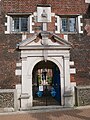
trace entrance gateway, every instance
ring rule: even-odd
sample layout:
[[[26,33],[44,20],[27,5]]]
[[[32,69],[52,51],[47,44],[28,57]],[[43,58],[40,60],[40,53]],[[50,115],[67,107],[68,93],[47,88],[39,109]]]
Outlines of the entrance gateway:
[[[21,79],[21,88],[17,84],[17,95],[20,101],[20,108],[23,109],[29,109],[34,106],[41,106],[58,105],[66,107],[69,107],[74,106],[74,85],[75,87],[76,83],[70,81],[70,50],[71,46],[69,42],[63,39],[52,33],[47,31],[47,22],[51,22],[51,16],[48,14],[51,14],[51,10],[50,6],[42,7],[39,5],[37,11],[37,16],[38,22],[42,22],[43,24],[43,30],[38,33],[36,33],[31,37],[24,40],[17,45],[18,49],[21,50],[21,72],[22,70]],[[39,14],[40,12],[40,15],[38,15]]]
[[[33,91],[33,106],[42,106],[57,105],[61,105],[61,94],[60,90],[61,92],[60,85],[61,87],[60,82],[60,72],[58,68],[54,63],[49,61],[45,62],[46,61],[42,61],[38,63],[37,64],[34,68],[33,73],[33,77],[32,81],[33,80],[32,84],[33,86],[32,85]]]
[[[19,92],[21,105],[21,109],[29,109],[34,106],[41,106],[58,105],[68,107],[74,106],[74,89],[75,83],[71,82],[70,79],[70,60],[69,62],[70,56],[69,51],[71,47],[69,43],[61,38],[58,37],[54,34],[47,32],[41,32],[37,34],[36,34],[31,38],[25,40],[20,43],[18,47],[21,51],[22,67],[22,76],[21,81],[22,79],[21,90],[21,94],[19,90]],[[48,42],[48,44],[44,46],[43,44],[42,46],[42,42],[45,38]],[[38,42],[35,41],[39,38]],[[39,37],[40,35],[40,39]],[[43,75],[44,73],[44,77]]]

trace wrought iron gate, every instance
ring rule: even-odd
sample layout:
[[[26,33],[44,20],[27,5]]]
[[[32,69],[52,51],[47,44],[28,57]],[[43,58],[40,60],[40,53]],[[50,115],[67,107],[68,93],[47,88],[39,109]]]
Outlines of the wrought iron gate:
[[[42,86],[37,87],[39,86],[33,86],[33,105],[36,106],[41,106],[54,105],[59,105],[60,103],[58,100],[57,102],[56,95],[57,94],[54,87],[53,86],[45,85],[44,85]],[[56,87],[58,87],[57,85]]]
[[[57,74],[54,72],[56,74],[52,77],[54,78],[49,82],[48,81],[46,82],[45,78],[46,76],[42,76],[42,83],[43,81],[42,85],[38,79],[37,80],[36,82],[33,82],[33,106],[43,106],[56,105],[60,105],[61,104],[60,99],[60,83],[59,81],[58,83],[58,78],[60,82],[60,80],[57,75],[58,73],[57,71]],[[45,75],[47,73],[43,74]]]

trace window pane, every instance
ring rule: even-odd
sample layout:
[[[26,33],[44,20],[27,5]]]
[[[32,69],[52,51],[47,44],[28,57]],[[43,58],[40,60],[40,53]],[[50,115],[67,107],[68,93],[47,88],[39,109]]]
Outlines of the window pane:
[[[27,31],[28,29],[28,17],[26,16],[24,17],[20,16],[16,16],[14,17],[13,18],[12,27],[12,31],[19,32]]]
[[[67,28],[68,22],[67,18],[62,18],[62,30],[60,31],[65,32],[67,32]]]
[[[26,17],[27,18],[22,17],[21,20],[21,31],[27,31],[27,24],[28,18]]]
[[[71,16],[72,17],[67,16],[69,17],[65,16],[67,17],[65,18],[66,17],[62,18],[62,27],[61,31],[64,32],[76,32],[76,18]]]
[[[13,18],[14,22],[14,31],[19,31],[19,18],[17,17],[15,18]]]
[[[69,18],[69,31],[71,32],[75,32],[75,18]]]

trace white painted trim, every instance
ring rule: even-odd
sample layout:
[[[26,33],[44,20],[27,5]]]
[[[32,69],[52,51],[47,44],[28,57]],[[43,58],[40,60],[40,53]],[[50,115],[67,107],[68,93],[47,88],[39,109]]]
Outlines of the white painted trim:
[[[78,31],[79,33],[83,33],[83,29],[82,31],[81,28],[83,25],[83,23],[81,23],[82,15],[78,16]]]
[[[33,13],[34,17],[37,17],[37,12],[35,12]]]
[[[73,66],[74,65],[74,61],[70,61],[70,66]]]
[[[64,38],[67,42],[68,40],[68,35],[64,35]]]
[[[54,17],[55,15],[55,13],[51,13],[51,16]]]
[[[7,23],[5,23],[5,26],[7,27],[7,31],[6,29],[5,34],[9,34],[11,31],[11,17],[7,15],[5,16],[7,19]]]
[[[34,12],[33,14],[34,18],[34,22],[37,22],[37,12]]]
[[[32,26],[34,25],[34,22],[32,22],[32,18],[35,16],[31,15],[29,17],[29,29],[30,31],[28,32],[33,33],[35,32],[32,30]]]
[[[57,23],[56,21],[55,25],[57,28],[57,30],[55,30],[55,33],[60,33],[60,17],[56,15],[55,16],[56,20],[57,18]]]
[[[18,67],[21,67],[22,65],[22,63],[16,63],[17,68]]]
[[[90,0],[85,0],[85,3],[90,3]]]
[[[27,35],[26,34],[22,34],[22,41],[26,39],[27,37]]]
[[[74,68],[70,68],[70,74],[76,74],[76,69]]]
[[[5,23],[5,26],[7,26],[7,23]]]
[[[15,75],[22,75],[22,71],[18,69],[16,70],[15,71]]]

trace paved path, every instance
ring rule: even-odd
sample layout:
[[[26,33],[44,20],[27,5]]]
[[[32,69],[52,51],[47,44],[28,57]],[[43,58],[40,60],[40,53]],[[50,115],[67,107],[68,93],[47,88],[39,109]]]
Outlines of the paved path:
[[[82,109],[63,110],[47,111],[44,111],[46,110],[42,111],[26,112],[22,112],[8,113],[3,113],[1,114],[0,112],[0,120],[90,120],[90,108],[86,108]]]

